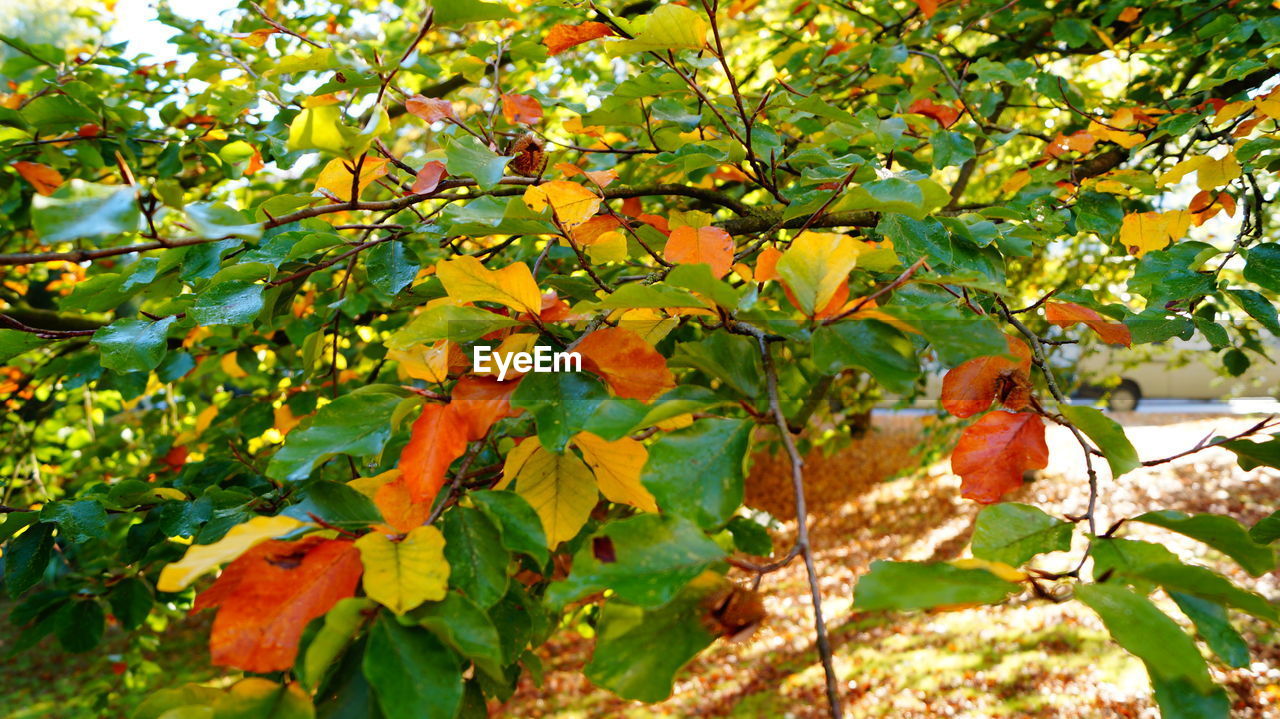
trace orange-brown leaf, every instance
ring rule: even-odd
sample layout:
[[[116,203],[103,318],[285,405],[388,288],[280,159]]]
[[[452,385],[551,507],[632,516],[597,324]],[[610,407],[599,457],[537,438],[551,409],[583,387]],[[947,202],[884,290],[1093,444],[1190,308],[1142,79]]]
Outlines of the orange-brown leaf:
[[[594,244],[605,233],[618,229],[622,224],[617,217],[610,215],[598,215],[569,230],[570,236],[578,245],[587,246]]]
[[[410,192],[417,194],[425,194],[433,192],[438,186],[440,182],[447,174],[445,164],[439,161],[429,161],[416,173],[415,180]]]
[[[545,37],[543,43],[548,49],[550,55],[556,55],[580,44],[603,37],[610,36],[615,34],[609,26],[600,22],[587,22],[576,25],[560,24],[552,27]]]
[[[447,100],[436,98],[430,98],[420,95],[414,95],[406,101],[405,108],[409,112],[428,122],[434,122],[446,119],[458,119],[453,109],[452,103]]]
[[[298,541],[266,541],[255,546],[228,565],[216,581],[196,598],[192,611],[218,608],[210,639],[212,664],[260,673],[287,670],[293,666],[299,640],[308,622],[324,614],[339,600],[353,595],[362,570],[359,552],[351,541],[310,537]]]
[[[963,418],[972,416],[986,410],[995,399],[1008,408],[1016,410],[1024,408],[1029,402],[1031,353],[1026,344],[1016,337],[1006,336],[1010,354],[1019,359],[1015,360],[999,355],[973,358],[948,371],[943,379],[941,402],[944,409],[955,416]]]
[[[922,98],[914,101],[908,108],[909,113],[919,114],[933,119],[943,126],[948,128],[956,122],[960,116],[960,110],[952,106],[938,104],[927,98]],[[926,12],[927,16],[932,16],[932,12]]]
[[[997,411],[986,415],[964,430],[952,455],[952,471],[962,478],[962,496],[986,504],[997,502],[1007,493],[1021,487],[1024,472],[1047,467],[1048,454],[1043,421],[1035,414]]]
[[[777,264],[783,253],[775,247],[769,246],[762,249],[757,258],[755,272],[755,281],[762,282],[777,279],[778,275],[777,270]]]
[[[503,94],[501,97],[503,114],[507,121],[516,124],[532,124],[538,122],[543,117],[543,110],[539,102],[531,96],[520,94]]]
[[[481,439],[486,435],[492,425],[502,418],[518,416],[522,410],[511,408],[510,399],[520,380],[499,382],[496,378],[466,375],[459,379],[452,391],[450,404],[461,418],[464,426],[467,440],[473,441]]]
[[[397,532],[405,534],[424,524],[430,513],[431,503],[415,501],[405,481],[402,472],[393,479],[379,486],[375,493],[374,502],[387,524]]]
[[[1092,309],[1068,302],[1049,302],[1045,308],[1045,317],[1050,323],[1063,328],[1069,327],[1077,323],[1083,323],[1095,332],[1107,344],[1123,345],[1127,347],[1131,345],[1131,334],[1129,328],[1122,323],[1110,321]]]
[[[927,18],[932,18],[935,14],[939,5],[941,4],[941,0],[913,0],[913,1],[925,16]]]
[[[711,267],[713,275],[718,278],[722,277],[730,271],[733,260],[734,243],[732,237],[722,229],[711,226],[697,228],[682,226],[672,231],[664,250],[666,260],[675,264],[707,264]]]
[[[453,461],[462,455],[466,448],[466,425],[453,405],[427,404],[412,427],[410,439],[403,450],[398,464],[414,501],[431,503],[444,483],[448,468]]]
[[[46,196],[51,195],[64,180],[61,174],[54,168],[43,164],[24,161],[17,161],[11,164],[21,177],[31,184],[37,193]]]
[[[583,358],[584,368],[600,374],[618,397],[646,400],[656,397],[675,385],[674,378],[661,354],[639,335],[625,328],[604,328],[588,335],[574,348]]]

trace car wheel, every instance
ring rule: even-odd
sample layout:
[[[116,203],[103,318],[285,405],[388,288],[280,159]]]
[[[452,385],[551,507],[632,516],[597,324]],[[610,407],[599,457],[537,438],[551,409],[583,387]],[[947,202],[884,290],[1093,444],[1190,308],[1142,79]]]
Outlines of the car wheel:
[[[1136,411],[1142,396],[1141,390],[1135,381],[1125,379],[1118,386],[1111,390],[1107,404],[1108,408],[1113,411]]]

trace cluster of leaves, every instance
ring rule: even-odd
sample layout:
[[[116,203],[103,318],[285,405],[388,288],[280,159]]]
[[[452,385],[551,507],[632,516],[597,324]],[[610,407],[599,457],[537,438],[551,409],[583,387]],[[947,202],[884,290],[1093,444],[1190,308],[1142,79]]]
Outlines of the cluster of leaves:
[[[1031,597],[1084,602],[1148,669],[1165,716],[1225,717],[1228,706],[1193,638],[1147,597],[1163,590],[1226,665],[1248,661],[1227,610],[1278,620],[1268,601],[1153,544],[1117,537],[1126,520],[1156,525],[1207,543],[1256,576],[1276,569],[1277,515],[1248,528],[1232,517],[1153,510],[1097,528],[1105,503],[1094,457],[1116,477],[1143,464],[1117,424],[1095,409],[1068,404],[1049,355],[1091,334],[1118,347],[1203,335],[1232,375],[1267,355],[1261,331],[1279,335],[1280,245],[1263,240],[1278,149],[1280,13],[1268,6],[1111,0],[1096,3],[754,0],[575,5],[437,0],[393,7],[364,1],[250,4],[230,35],[161,12],[190,63],[143,64],[116,47],[60,48],[10,39],[0,114],[3,419],[3,573],[25,652],[51,633],[69,650],[92,650],[109,621],[133,632],[171,609],[214,610],[211,661],[254,674],[225,691],[193,686],[157,692],[136,716],[473,716],[542,668],[534,649],[566,622],[593,626],[597,643],[586,676],[624,698],[663,700],[681,666],[719,636],[739,636],[761,620],[759,597],[728,578],[731,568],[761,576],[804,556],[832,714],[841,712],[806,526],[801,452],[833,386],[915,397],[933,368],[947,367],[941,406],[968,424],[952,456],[967,497],[984,503],[969,559],[946,563],[878,562],[854,592],[858,609],[932,609]],[[1063,519],[1003,498],[1048,461],[1045,420],[1069,428],[1089,464],[1088,513]],[[797,506],[795,546],[775,554],[766,530],[743,505],[744,462],[756,441],[775,442],[791,459]],[[1248,468],[1280,466],[1280,435],[1253,442],[1268,425],[1218,441]],[[578,354],[575,371],[533,372],[516,358],[540,350]],[[1078,528],[1088,539],[1074,571],[1034,567],[1043,554],[1069,551]]]

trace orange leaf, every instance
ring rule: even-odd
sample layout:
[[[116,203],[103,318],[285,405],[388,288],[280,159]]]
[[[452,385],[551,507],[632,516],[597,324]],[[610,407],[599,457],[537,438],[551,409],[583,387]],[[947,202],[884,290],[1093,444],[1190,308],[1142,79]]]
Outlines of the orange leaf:
[[[733,260],[734,241],[730,235],[722,229],[711,226],[696,228],[684,226],[673,230],[665,246],[664,255],[667,261],[677,264],[709,264],[716,278],[722,277],[730,271]]]
[[[518,416],[522,410],[512,408],[509,401],[520,380],[501,382],[494,378],[468,375],[459,379],[452,390],[450,407],[456,407],[457,414],[461,417],[467,440],[472,441],[481,439],[486,435],[493,424],[502,418]]]
[[[775,247],[769,246],[760,251],[757,258],[755,272],[755,281],[762,282],[777,279],[778,275],[776,269],[778,260],[782,257],[782,252]]]
[[[405,102],[405,107],[407,111],[428,122],[434,122],[447,119],[458,119],[453,109],[452,103],[447,100],[436,98],[428,98],[421,95],[414,95]]]
[[[443,485],[448,468],[453,461],[462,455],[466,448],[466,424],[452,405],[427,404],[412,427],[410,439],[403,450],[398,463],[414,501],[429,503],[434,499]]]
[[[51,195],[64,180],[60,173],[55,169],[43,164],[24,161],[16,161],[11,165],[26,181],[32,185],[37,193],[46,196]]]
[[[353,595],[362,571],[361,557],[351,541],[321,538],[312,536],[296,542],[273,540],[260,543],[229,564],[209,588],[197,596],[192,611],[218,607],[210,638],[210,650],[213,664],[259,673],[287,670],[293,666],[299,640],[308,622],[324,614],[339,600]]]
[[[1129,328],[1121,323],[1109,321],[1094,310],[1070,302],[1049,302],[1045,308],[1045,317],[1051,323],[1063,328],[1079,323],[1084,323],[1091,329],[1107,344],[1123,345],[1127,347],[1131,345],[1131,336]]]
[[[265,167],[262,155],[257,147],[254,147],[253,152],[243,172],[244,176],[251,176]]]
[[[397,472],[396,477],[378,487],[373,500],[388,525],[398,533],[405,534],[422,525],[428,517],[431,509],[431,502],[415,502],[402,474]]]
[[[600,374],[618,397],[646,400],[656,397],[675,385],[674,378],[662,356],[637,333],[622,328],[606,328],[593,332],[582,339],[575,349],[583,358],[585,368]]]
[[[948,128],[959,119],[961,111],[952,106],[938,104],[927,98],[922,98],[914,101],[908,108],[909,113],[919,114],[933,119],[943,126]],[[933,12],[926,12],[926,16],[932,16]]]
[[[997,411],[986,415],[964,430],[952,455],[952,471],[962,478],[962,496],[986,504],[998,502],[1004,494],[1021,486],[1024,472],[1047,467],[1048,455],[1043,421],[1034,414]]]
[[[609,26],[600,22],[587,22],[577,25],[559,24],[551,28],[542,42],[548,49],[550,55],[556,55],[577,45],[602,37],[611,36],[615,34]]]
[[[570,235],[574,242],[583,246],[588,246],[597,242],[602,235],[621,226],[621,222],[614,215],[597,215],[570,230]]]
[[[575,164],[563,163],[557,163],[554,167],[565,175],[566,178],[582,175],[587,177],[590,181],[601,188],[605,187],[618,178],[618,172],[613,169],[594,171],[583,170]]]
[[[501,95],[503,115],[511,123],[533,124],[537,122],[543,117],[543,111],[539,102],[531,96],[520,94],[505,94]]]
[[[624,200],[621,206],[620,213],[632,217],[636,217],[643,214],[643,208],[641,200],[637,197],[632,197]]]
[[[1013,336],[1006,336],[1010,354],[1020,358],[1016,361],[998,355],[973,358],[948,371],[943,379],[941,402],[944,409],[956,417],[965,418],[986,410],[995,399],[1008,408],[1016,410],[1021,409],[1029,403],[1031,353],[1025,343]]]
[[[935,14],[940,3],[940,0],[913,0],[913,1],[925,16],[927,18],[932,18]]]
[[[425,194],[433,192],[447,173],[444,163],[437,161],[432,161],[425,164],[422,169],[417,172],[411,192],[415,194]]]

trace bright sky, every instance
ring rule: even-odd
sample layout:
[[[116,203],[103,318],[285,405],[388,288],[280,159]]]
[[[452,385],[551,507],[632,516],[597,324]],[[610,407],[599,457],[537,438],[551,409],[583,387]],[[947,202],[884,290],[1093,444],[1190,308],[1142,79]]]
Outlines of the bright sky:
[[[177,58],[176,47],[167,41],[175,34],[175,30],[156,21],[155,4],[157,0],[119,0],[116,5],[116,23],[108,34],[108,41],[112,43],[129,41],[128,55],[148,52],[161,62]],[[182,17],[204,21],[206,27],[216,30],[228,28],[235,15],[236,0],[168,0],[173,11]]]

